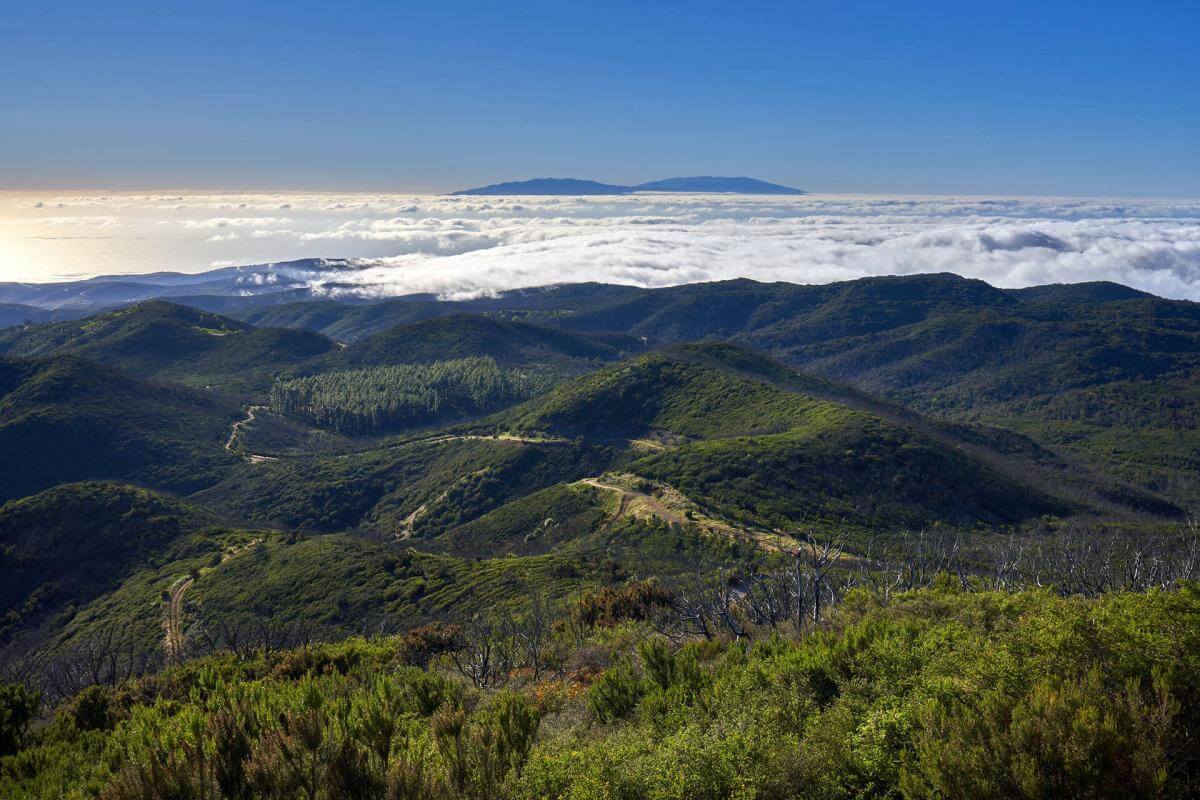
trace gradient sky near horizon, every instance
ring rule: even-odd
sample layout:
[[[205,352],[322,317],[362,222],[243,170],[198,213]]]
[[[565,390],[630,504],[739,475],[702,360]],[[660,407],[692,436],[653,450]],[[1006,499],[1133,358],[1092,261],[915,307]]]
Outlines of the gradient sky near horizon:
[[[1200,194],[1200,4],[1193,2],[787,2],[264,2],[48,2],[9,4],[0,19],[0,188],[306,189],[435,192],[530,176],[570,176],[625,183],[689,174],[749,175],[820,192],[924,193],[1192,197]]]

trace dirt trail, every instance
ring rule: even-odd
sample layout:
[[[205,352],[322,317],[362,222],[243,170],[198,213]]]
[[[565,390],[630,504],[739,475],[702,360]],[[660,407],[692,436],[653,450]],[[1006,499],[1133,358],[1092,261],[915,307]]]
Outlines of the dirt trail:
[[[562,437],[544,437],[524,436],[513,434],[501,433],[499,434],[467,434],[439,436],[418,440],[421,443],[437,443],[449,441],[469,440],[488,441],[504,441],[534,444],[559,444],[571,441]]]
[[[619,506],[614,519],[633,511],[632,506],[636,503],[643,510],[666,521],[681,524],[688,524],[696,521],[689,519],[686,515],[668,507],[657,498],[652,495],[635,491],[624,487],[603,483],[597,478],[586,478],[579,482],[600,489],[615,492],[619,494]]]
[[[164,634],[163,649],[167,663],[176,663],[181,660],[184,652],[185,642],[183,631],[184,627],[184,596],[194,583],[194,579],[190,574],[178,580],[170,591],[167,610],[163,623]],[[253,539],[245,545],[231,549],[223,554],[219,564],[223,564],[232,558],[257,545],[261,539]],[[201,575],[217,567],[208,567],[200,569]]]
[[[245,419],[235,422],[232,426],[230,435],[225,445],[227,451],[240,455],[252,463],[277,460],[276,457],[247,453],[235,448],[235,443],[244,426],[255,421],[256,411],[267,410],[267,406],[259,405],[247,407],[247,415]]]
[[[658,497],[624,487],[603,482],[598,478],[586,478],[579,482],[598,489],[615,492],[619,495],[618,509],[607,525],[612,525],[623,516],[645,514],[656,516],[669,523],[684,525],[695,525],[706,531],[753,543],[766,549],[789,552],[795,548],[795,542],[787,537],[762,531],[745,530],[706,516],[694,516],[690,518],[684,513],[667,505]]]
[[[412,443],[438,443],[450,441],[468,440],[516,442],[530,444],[566,444],[575,440],[566,437],[558,436],[530,436],[506,433],[496,434],[470,434],[444,435],[418,440]],[[668,445],[650,438],[624,439],[626,438],[606,439],[589,438],[585,441],[593,444],[620,445],[658,451],[667,449]]]
[[[189,575],[181,581],[171,590],[168,607],[167,614],[164,620],[164,635],[163,648],[167,663],[175,663],[181,660],[184,650],[183,627],[183,597],[194,581]]]

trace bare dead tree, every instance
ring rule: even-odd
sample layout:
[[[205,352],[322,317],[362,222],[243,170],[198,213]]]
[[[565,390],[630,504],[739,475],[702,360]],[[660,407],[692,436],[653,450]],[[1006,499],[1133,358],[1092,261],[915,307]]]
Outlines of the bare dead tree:
[[[804,614],[803,608],[798,607],[798,603],[802,603],[807,596],[807,592],[796,592],[792,591],[793,575],[789,570],[764,573],[754,571],[744,578],[744,591],[742,602],[750,621],[755,625],[774,629],[799,620]]]
[[[798,578],[806,578],[809,597],[808,607],[813,625],[820,623],[825,608],[836,603],[840,595],[840,589],[845,587],[836,587],[831,579],[834,568],[845,551],[845,538],[843,533],[832,539],[818,540],[810,537],[806,547],[802,547],[796,558],[796,573]],[[797,591],[801,590],[803,581],[797,580]]]
[[[305,646],[319,641],[343,638],[346,632],[333,629],[324,631],[304,622],[259,610],[232,614],[217,610],[210,610],[193,614],[194,623],[189,629],[186,639],[188,643],[187,657],[193,657],[212,653],[229,652],[242,661],[258,656],[269,657],[283,650]]]
[[[980,572],[985,587],[993,590],[1010,591],[1020,587],[1024,582],[1024,577],[1029,567],[1030,547],[1027,541],[1012,534],[998,538],[989,543],[981,557],[984,567]]]
[[[965,587],[969,573],[960,558],[962,539],[958,533],[940,534],[921,530],[916,532],[905,531],[897,542],[887,546],[877,537],[872,537],[868,542],[863,554],[855,557],[856,572],[854,583],[874,590],[887,603],[895,592],[929,587],[938,575],[954,574]]]
[[[665,635],[675,640],[700,636],[709,640],[725,634],[738,640],[747,634],[747,621],[742,609],[742,598],[746,591],[746,584],[736,573],[722,566],[698,561],[692,571],[673,585],[673,599],[670,605],[656,617],[655,626]]]
[[[161,649],[144,643],[138,635],[136,620],[121,620],[104,625],[77,643],[39,662],[43,690],[50,701],[72,696],[92,685],[113,686],[128,679],[160,669],[163,663]]]
[[[554,636],[553,625],[561,610],[551,605],[542,592],[538,591],[532,594],[528,605],[520,615],[506,614],[505,626],[516,645],[520,659],[520,666],[531,669],[534,680],[540,679],[547,665],[547,658]]]
[[[514,666],[516,651],[515,642],[503,625],[487,617],[477,616],[462,624],[463,633],[462,646],[449,652],[449,658],[456,671],[471,682],[477,688],[487,688],[506,680]]]

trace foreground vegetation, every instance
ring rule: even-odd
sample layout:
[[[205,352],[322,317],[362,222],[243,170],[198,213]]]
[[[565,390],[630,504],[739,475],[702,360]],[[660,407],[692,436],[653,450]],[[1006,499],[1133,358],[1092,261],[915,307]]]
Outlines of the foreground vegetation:
[[[111,688],[94,688],[61,705],[44,727],[29,729],[28,696],[11,688],[2,695],[6,710],[0,792],[4,797],[415,798],[1159,797],[1188,796],[1200,775],[1195,737],[1200,715],[1200,592],[1192,583],[1170,590],[1066,598],[1045,590],[981,591],[942,578],[930,588],[885,597],[857,589],[816,626],[757,628],[740,637],[688,638],[672,625],[645,623],[657,600],[644,583],[587,595],[539,634],[530,619],[548,619],[534,609],[509,630],[431,626],[407,634],[278,652],[215,656]],[[485,658],[500,666],[481,673]]]

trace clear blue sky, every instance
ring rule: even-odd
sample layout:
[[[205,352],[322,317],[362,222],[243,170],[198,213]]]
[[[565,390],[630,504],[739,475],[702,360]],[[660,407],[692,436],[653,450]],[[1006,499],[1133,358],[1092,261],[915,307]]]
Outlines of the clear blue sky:
[[[687,174],[744,174],[819,191],[1165,195],[1200,196],[1200,12],[1197,2],[704,2],[260,2],[39,1],[6,3],[0,24],[0,188],[290,188],[442,190],[523,177],[570,175],[624,183]]]

